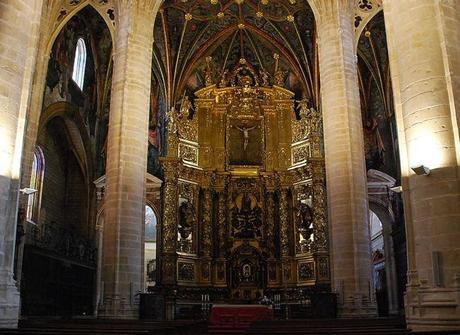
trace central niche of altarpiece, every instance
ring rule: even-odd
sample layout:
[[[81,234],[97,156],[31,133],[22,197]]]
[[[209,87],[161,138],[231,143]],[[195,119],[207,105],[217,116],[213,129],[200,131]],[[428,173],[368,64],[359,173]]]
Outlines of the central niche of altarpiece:
[[[173,109],[169,112],[168,156],[162,161],[165,173],[164,196],[164,210],[160,242],[161,285],[177,287],[185,299],[199,298],[200,287],[213,292],[213,301],[256,301],[268,292],[287,291],[304,287],[327,287],[329,280],[326,219],[324,165],[321,149],[321,117],[319,112],[309,106],[306,100],[296,102],[292,92],[282,87],[283,77],[269,87],[263,76],[247,66],[239,66],[218,85],[210,84],[195,93],[194,108],[189,97],[184,96],[179,112]]]

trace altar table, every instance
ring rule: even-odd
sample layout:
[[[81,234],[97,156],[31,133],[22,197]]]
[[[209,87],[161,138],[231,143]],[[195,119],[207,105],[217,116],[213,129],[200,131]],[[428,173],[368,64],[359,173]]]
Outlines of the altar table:
[[[211,312],[209,320],[210,326],[219,327],[219,326],[236,328],[247,327],[252,323],[256,321],[260,321],[273,320],[273,310],[271,306],[261,305],[221,305],[217,304],[212,306]]]

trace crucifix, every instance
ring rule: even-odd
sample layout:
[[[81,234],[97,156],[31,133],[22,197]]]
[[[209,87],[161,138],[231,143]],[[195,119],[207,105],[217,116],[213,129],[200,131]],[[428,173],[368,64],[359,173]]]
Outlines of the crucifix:
[[[256,126],[250,127],[242,127],[234,126],[243,133],[244,144],[243,145],[244,150],[245,152],[249,141],[249,131],[250,131],[256,128]]]

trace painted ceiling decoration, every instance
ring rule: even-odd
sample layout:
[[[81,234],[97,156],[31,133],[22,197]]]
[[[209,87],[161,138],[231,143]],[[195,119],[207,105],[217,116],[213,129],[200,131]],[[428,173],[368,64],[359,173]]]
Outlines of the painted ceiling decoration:
[[[223,85],[226,81],[230,81],[230,74],[243,65],[255,73],[261,81],[270,84],[282,84],[275,78],[278,73],[285,72],[284,87],[295,92],[297,99],[306,98],[316,107],[319,102],[319,81],[315,25],[313,13],[306,0],[166,0],[162,6],[156,20],[153,65],[154,80],[160,87],[169,108],[180,102],[184,95],[192,96],[195,91],[210,84]]]

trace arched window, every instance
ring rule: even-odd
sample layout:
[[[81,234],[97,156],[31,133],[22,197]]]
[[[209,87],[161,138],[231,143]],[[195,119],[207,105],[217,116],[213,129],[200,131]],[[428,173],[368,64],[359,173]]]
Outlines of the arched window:
[[[145,205],[145,246],[144,250],[145,268],[145,287],[154,286],[156,279],[156,240],[157,218],[155,213],[151,206]]]
[[[72,79],[78,86],[82,91],[83,89],[84,80],[86,61],[87,56],[85,43],[83,39],[79,38],[76,45],[73,70]]]
[[[147,205],[145,207],[145,221],[146,225],[145,230],[145,241],[148,242],[156,242],[156,229],[157,219],[155,213],[151,207]]]
[[[39,214],[42,188],[45,165],[44,157],[43,152],[40,147],[37,146],[34,153],[31,175],[30,184],[30,188],[37,191],[29,195],[27,209],[27,214],[26,216],[27,220],[38,223]]]

